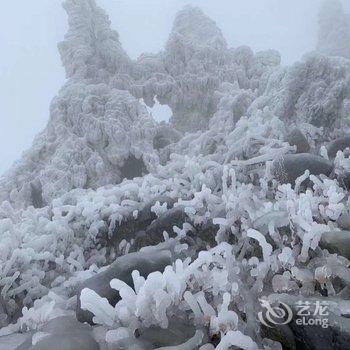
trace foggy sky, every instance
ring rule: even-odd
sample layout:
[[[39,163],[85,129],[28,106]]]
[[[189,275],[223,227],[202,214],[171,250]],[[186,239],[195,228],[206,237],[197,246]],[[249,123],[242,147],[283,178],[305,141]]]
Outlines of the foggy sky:
[[[45,127],[49,117],[49,105],[52,98],[63,84],[65,79],[57,49],[57,42],[62,40],[67,29],[66,15],[61,6],[61,0],[3,0],[0,16],[0,174],[7,170],[14,160],[18,159],[23,151],[29,148],[35,135]],[[299,59],[305,53],[314,49],[316,45],[318,9],[323,0],[97,0],[98,4],[108,11],[114,29],[118,30],[123,47],[133,59],[143,52],[157,52],[161,50],[168,37],[175,14],[186,4],[200,6],[204,12],[217,22],[230,46],[249,45],[255,50],[274,48],[280,52],[284,64],[290,64]],[[343,0],[346,11],[350,13],[350,1]]]

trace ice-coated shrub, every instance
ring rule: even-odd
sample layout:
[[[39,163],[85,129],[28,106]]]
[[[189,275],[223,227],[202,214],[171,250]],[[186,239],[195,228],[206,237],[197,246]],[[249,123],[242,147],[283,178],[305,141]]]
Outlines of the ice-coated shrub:
[[[82,289],[80,305],[94,314],[94,320],[104,331],[103,341],[120,348],[152,349],[153,344],[142,343],[142,336],[152,329],[176,330],[176,322],[183,322],[193,333],[181,344],[172,344],[162,349],[228,349],[233,346],[245,349],[280,349],[281,345],[263,337],[257,315],[261,309],[260,298],[282,296],[317,296],[326,289],[328,297],[340,297],[345,283],[350,281],[348,248],[349,239],[343,229],[349,205],[349,193],[341,180],[350,172],[349,154],[344,146],[329,154],[325,141],[346,136],[349,131],[349,59],[316,54],[309,55],[289,68],[279,68],[280,56],[274,51],[255,53],[248,47],[229,49],[217,25],[196,8],[186,7],[177,17],[164,51],[153,55],[142,55],[136,62],[129,59],[120,44],[117,33],[111,30],[107,15],[91,0],[66,0],[65,7],[69,16],[69,32],[59,47],[68,80],[52,103],[49,123],[43,132],[36,137],[32,147],[0,180],[0,317],[5,313],[12,324],[0,330],[0,335],[23,330],[38,330],[52,318],[73,313],[77,304],[77,293],[83,281],[106,271],[116,258],[138,249],[145,234],[150,241],[139,253],[153,254],[155,242],[167,245],[172,241],[171,251],[174,261],[163,269],[142,277],[137,269],[130,274],[130,283],[116,279],[107,282],[121,295],[115,306],[92,289]],[[169,124],[157,124],[139,99],[151,106],[155,100],[172,107],[173,117]],[[312,155],[295,154],[295,144],[286,142],[289,131],[296,127],[305,136]],[[295,160],[298,173],[284,181],[275,174],[275,163],[282,158]],[[301,162],[306,159],[316,159],[327,167],[327,172],[318,172]],[[161,220],[170,213],[180,214],[167,230],[159,230]],[[289,173],[294,167],[283,169]]]

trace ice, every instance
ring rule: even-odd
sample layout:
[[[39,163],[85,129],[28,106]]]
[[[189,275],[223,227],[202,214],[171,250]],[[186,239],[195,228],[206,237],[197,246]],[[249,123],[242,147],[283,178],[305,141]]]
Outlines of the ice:
[[[45,344],[53,333],[44,329],[55,318],[76,313],[79,320],[98,323],[102,341],[118,348],[150,349],[161,347],[170,349],[211,348],[226,349],[234,346],[246,349],[279,348],[271,339],[262,339],[257,315],[260,310],[259,298],[271,295],[272,291],[290,298],[294,295],[316,296],[321,285],[323,293],[342,299],[347,292],[350,237],[348,229],[350,159],[347,147],[350,130],[350,63],[346,45],[339,45],[339,32],[347,36],[348,25],[342,10],[335,2],[322,16],[318,51],[307,55],[290,67],[280,67],[280,54],[272,50],[255,53],[248,47],[229,48],[219,27],[199,9],[187,5],[177,16],[165,47],[160,53],[142,55],[135,62],[127,56],[105,12],[92,0],[66,0],[64,5],[68,15],[69,30],[59,48],[68,79],[51,105],[48,125],[35,139],[33,145],[0,181],[0,308],[1,336],[26,331],[34,332],[36,345]],[[156,101],[171,108],[172,116],[167,123],[154,120],[145,106],[152,106]],[[181,325],[190,331],[178,343],[174,340]],[[70,328],[81,331],[75,319]],[[60,342],[56,334],[50,341]]]
[[[289,264],[293,266],[295,262],[295,260],[293,256],[293,252],[290,247],[285,247],[281,250],[283,251],[278,255],[278,259],[282,262],[283,265],[285,265]]]
[[[264,260],[268,260],[271,254],[272,250],[272,246],[268,243],[267,244],[265,237],[258,231],[253,229],[249,229],[251,230],[248,230],[247,235],[248,237],[256,239],[259,243],[263,251],[263,256]]]
[[[85,288],[81,292],[80,298],[81,306],[82,310],[87,310],[91,312],[95,315],[93,321],[97,324],[104,324],[109,326],[113,326],[115,316],[113,307],[109,304],[107,298],[102,298],[96,293],[92,290]]]
[[[221,340],[219,344],[216,348],[218,350],[227,350],[232,346],[236,346],[242,349],[247,350],[253,350],[258,349],[258,347],[256,343],[249,337],[243,334],[239,331],[229,331]]]
[[[93,276],[81,284],[78,295],[77,318],[82,322],[91,322],[91,315],[94,313],[98,320],[103,322],[100,316],[105,317],[106,314],[109,323],[113,322],[114,318],[112,316],[113,312],[109,302],[114,306],[119,299],[125,297],[129,298],[133,296],[132,289],[128,284],[132,284],[132,278],[131,273],[137,269],[142,276],[146,276],[154,270],[163,269],[171,263],[171,254],[169,250],[165,250],[159,245],[158,247],[153,247],[153,251],[139,253],[131,253],[120,257],[105,270]],[[93,299],[101,297],[102,314],[96,315],[95,311],[99,303],[94,303]],[[82,294],[85,290],[84,298],[81,299]]]

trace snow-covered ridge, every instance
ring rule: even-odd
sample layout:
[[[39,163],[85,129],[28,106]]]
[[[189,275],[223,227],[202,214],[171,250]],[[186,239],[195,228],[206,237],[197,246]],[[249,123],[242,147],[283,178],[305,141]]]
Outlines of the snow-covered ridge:
[[[255,53],[248,47],[229,48],[216,24],[198,8],[186,7],[177,16],[165,49],[158,54],[143,54],[136,62],[127,57],[104,11],[92,0],[67,0],[64,4],[68,14],[69,31],[59,47],[68,80],[52,103],[48,125],[36,138],[33,145],[0,181],[0,317],[3,326],[0,335],[23,330],[40,330],[30,341],[32,346],[58,335],[41,327],[50,320],[63,315],[85,317],[82,308],[92,313],[100,334],[93,336],[101,343],[124,348],[150,349],[175,346],[179,349],[228,349],[232,344],[247,349],[280,349],[279,343],[290,339],[277,339],[257,321],[261,297],[274,298],[287,294],[289,298],[323,298],[333,303],[332,313],[341,319],[347,308],[349,273],[350,218],[349,195],[350,177],[349,138],[339,139],[349,133],[350,93],[350,61],[345,57],[330,57],[328,52],[310,54],[291,67],[280,67],[280,55],[274,50]],[[112,277],[111,288],[119,292],[118,297],[107,301],[108,295],[97,295],[93,288],[83,288],[90,277],[107,275]],[[173,262],[143,277],[142,272],[148,266],[137,266],[138,254],[157,257],[161,250]],[[140,99],[152,107],[155,99],[172,107],[173,115],[169,124],[155,122]],[[138,272],[113,271],[113,261],[121,256],[129,269],[134,267]],[[185,324],[190,332],[178,345],[171,335],[177,334],[179,324]],[[109,280],[102,285],[109,289]]]

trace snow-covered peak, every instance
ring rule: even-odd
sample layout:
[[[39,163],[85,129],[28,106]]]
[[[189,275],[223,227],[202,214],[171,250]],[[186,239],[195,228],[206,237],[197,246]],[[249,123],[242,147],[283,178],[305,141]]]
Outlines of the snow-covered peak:
[[[200,8],[187,5],[177,15],[174,22],[172,32],[170,36],[170,42],[175,35],[179,35],[183,41],[195,47],[210,47],[216,49],[222,49],[226,47],[226,42],[221,31],[213,20],[206,16]]]
[[[121,72],[128,72],[131,63],[129,58],[123,49],[119,41],[119,34],[110,28],[110,21],[104,10],[98,7],[94,0],[66,0],[63,5],[68,15],[69,30],[64,39],[58,46],[61,56],[63,64],[66,70],[67,77],[73,77],[78,79],[87,78],[97,81],[103,81],[107,79],[109,75]]]
[[[281,349],[281,345],[262,338],[258,319],[263,303],[274,298],[272,291],[293,301],[293,296],[313,295],[319,299],[321,290],[331,297],[343,298],[348,294],[350,246],[349,238],[349,228],[350,178],[349,137],[342,137],[327,145],[325,141],[350,134],[350,59],[314,54],[288,68],[280,68],[280,55],[272,50],[255,53],[248,47],[228,48],[218,27],[197,8],[187,7],[179,13],[165,50],[158,54],[144,55],[135,63],[124,52],[106,14],[91,0],[69,0],[64,3],[69,16],[69,31],[59,49],[69,78],[52,103],[48,125],[25,154],[0,181],[0,323],[17,322],[0,330],[0,335],[22,330],[38,330],[31,343],[51,339],[42,326],[56,316],[77,311],[78,320],[84,321],[83,309],[95,314],[93,321],[101,325],[98,332],[110,348],[169,349],[207,349],[227,349],[234,345],[244,349]],[[143,103],[152,106],[155,100],[172,108],[171,123],[156,123]],[[193,337],[178,346],[178,327],[172,328],[174,322],[190,329]],[[335,17],[343,18],[336,6],[324,23],[325,33],[331,33]],[[144,340],[152,334],[169,341],[162,331],[172,332],[177,339],[166,344]],[[74,328],[74,341],[81,338]],[[11,318],[4,317],[4,310]]]
[[[167,42],[165,56],[165,66],[167,71],[174,75],[184,74],[185,72],[198,74],[198,71],[205,71],[206,72],[215,70],[216,66],[228,60],[227,53],[227,45],[221,31],[217,26],[215,22],[205,15],[201,9],[191,6],[187,6],[178,13],[175,19],[172,31]]]

